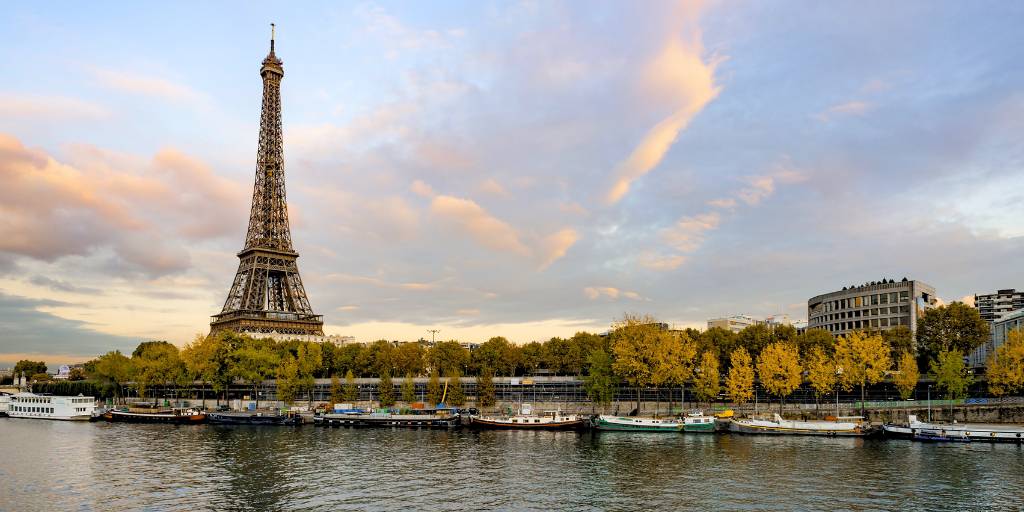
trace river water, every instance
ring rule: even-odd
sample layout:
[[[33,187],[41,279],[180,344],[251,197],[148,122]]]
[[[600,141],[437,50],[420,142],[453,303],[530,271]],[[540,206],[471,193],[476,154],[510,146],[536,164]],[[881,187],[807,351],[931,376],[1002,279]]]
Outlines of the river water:
[[[964,444],[925,444],[901,441],[693,434],[604,433],[339,429],[316,427],[242,427],[141,425],[0,419],[0,510],[450,510],[671,510],[704,508],[722,510],[1024,510],[1024,448],[1014,445]]]

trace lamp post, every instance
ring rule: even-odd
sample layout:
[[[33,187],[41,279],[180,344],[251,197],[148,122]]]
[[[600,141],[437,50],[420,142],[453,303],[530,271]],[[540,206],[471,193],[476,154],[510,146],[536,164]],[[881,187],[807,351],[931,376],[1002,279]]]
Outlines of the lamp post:
[[[441,330],[437,329],[431,329],[426,332],[430,332],[432,334],[431,345],[432,347],[435,343],[435,335]]]
[[[836,378],[836,417],[838,421],[840,415],[839,408],[839,388],[840,384],[839,382],[841,377],[843,373],[843,368],[837,365],[835,370]]]
[[[929,424],[932,420],[931,415],[931,407],[930,390],[932,386],[930,383],[927,387],[927,392],[928,414],[928,420]]]

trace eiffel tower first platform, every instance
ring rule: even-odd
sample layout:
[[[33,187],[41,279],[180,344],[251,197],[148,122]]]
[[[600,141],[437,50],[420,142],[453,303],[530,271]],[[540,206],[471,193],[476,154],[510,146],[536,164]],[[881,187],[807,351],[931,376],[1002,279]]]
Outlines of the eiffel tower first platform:
[[[313,313],[301,280],[296,261],[299,255],[293,248],[290,233],[285,190],[280,84],[283,76],[283,62],[275,56],[273,32],[269,52],[263,61],[260,72],[263,80],[263,94],[256,176],[249,223],[244,249],[238,253],[240,264],[221,312],[211,318],[211,333],[226,330],[253,334],[272,333],[323,336],[323,317]]]

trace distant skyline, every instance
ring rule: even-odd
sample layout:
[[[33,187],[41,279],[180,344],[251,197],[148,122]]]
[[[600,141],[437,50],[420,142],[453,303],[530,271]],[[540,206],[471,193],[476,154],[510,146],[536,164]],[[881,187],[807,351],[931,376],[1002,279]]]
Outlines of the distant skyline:
[[[269,49],[270,22],[277,24],[277,54],[285,62],[282,88],[287,186],[293,238],[309,299],[330,334],[354,335],[360,340],[430,338],[427,329],[440,329],[439,339],[479,340],[500,334],[518,342],[603,330],[626,311],[648,313],[677,326],[703,327],[709,318],[740,314],[805,316],[808,297],[867,281],[906,277],[930,283],[945,302],[1002,288],[1024,288],[1024,83],[1024,5],[1010,2],[833,2],[829,4],[712,2],[370,2],[305,4],[300,11],[249,3],[94,6],[74,4],[6,5],[0,54],[7,70],[0,94],[0,366],[24,358],[73,363],[154,338],[182,344],[209,328],[209,316],[220,311],[243,245],[255,170],[261,88],[259,65]]]

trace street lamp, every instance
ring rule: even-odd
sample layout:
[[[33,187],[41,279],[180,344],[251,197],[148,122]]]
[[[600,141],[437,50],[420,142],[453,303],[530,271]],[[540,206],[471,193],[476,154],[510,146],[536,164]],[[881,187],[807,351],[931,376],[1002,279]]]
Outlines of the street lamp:
[[[839,387],[840,383],[839,382],[841,377],[843,373],[843,367],[837,365],[835,370],[836,378],[836,417],[838,421],[840,415],[839,408]]]
[[[932,387],[931,383],[927,387],[927,391],[928,413],[928,420],[929,424],[932,420],[931,415],[931,407],[930,390]]]

